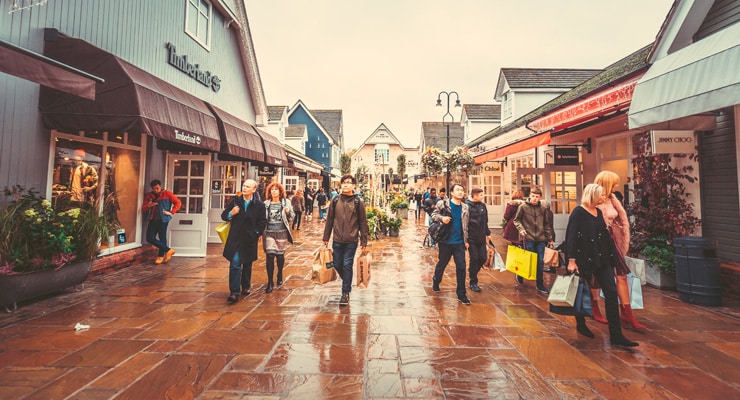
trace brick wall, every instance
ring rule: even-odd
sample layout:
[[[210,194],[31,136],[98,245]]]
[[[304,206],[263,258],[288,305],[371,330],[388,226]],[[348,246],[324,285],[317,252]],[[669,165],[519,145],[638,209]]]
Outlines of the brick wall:
[[[722,263],[720,266],[720,271],[722,283],[722,295],[723,299],[740,300],[740,263]]]
[[[96,275],[128,267],[132,265],[137,265],[145,263],[153,263],[157,255],[157,247],[147,245],[142,247],[109,255],[96,259],[93,264],[90,274],[92,275]]]

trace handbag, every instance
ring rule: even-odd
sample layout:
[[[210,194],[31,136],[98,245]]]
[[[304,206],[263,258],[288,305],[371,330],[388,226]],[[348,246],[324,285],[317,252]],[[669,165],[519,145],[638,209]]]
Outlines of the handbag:
[[[548,298],[549,303],[556,306],[574,306],[579,282],[579,276],[574,274],[567,275],[558,275],[550,290]]]
[[[624,256],[625,261],[628,267],[632,273],[640,279],[641,285],[646,285],[646,277],[645,262],[643,259]]]
[[[509,245],[507,249],[506,269],[527,280],[536,280],[537,262],[537,253],[535,253],[513,245]]]
[[[549,308],[552,313],[561,315],[572,316],[585,316],[592,317],[592,302],[590,288],[584,280],[579,279],[578,286],[573,307],[567,306],[557,306],[550,304]]]
[[[223,222],[216,227],[215,229],[222,243],[225,244],[227,240],[230,230],[230,221],[226,221],[228,222]]]
[[[543,265],[551,267],[558,268],[560,265],[559,251],[549,247],[545,247],[543,261]]]
[[[644,303],[641,283],[640,278],[631,273],[627,274],[627,280],[630,297],[630,305],[632,309],[644,309]],[[602,289],[600,292],[600,297],[603,298],[605,297]]]
[[[500,272],[506,271],[506,267],[504,262],[502,258],[498,252],[494,250],[494,265],[493,269],[495,270],[502,271]]]
[[[370,269],[371,257],[369,253],[363,253],[358,257],[357,262],[357,280],[356,284],[358,288],[365,288],[369,285],[370,275]]]
[[[325,250],[332,251],[323,245],[313,253],[314,257],[312,265],[312,274],[311,279],[314,283],[318,284],[322,284],[328,282],[333,281],[337,279],[337,273],[334,267],[327,269],[322,254]]]
[[[446,240],[449,236],[449,224],[445,224],[440,221],[435,221],[428,227],[428,232],[431,238],[436,242],[440,242]]]

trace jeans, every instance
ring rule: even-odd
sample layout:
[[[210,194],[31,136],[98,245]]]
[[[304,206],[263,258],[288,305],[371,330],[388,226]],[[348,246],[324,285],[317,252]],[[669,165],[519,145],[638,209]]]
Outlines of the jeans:
[[[469,285],[478,284],[478,273],[485,262],[487,258],[487,247],[485,243],[469,243],[469,247],[468,250],[470,258],[469,275],[470,273]]]
[[[240,287],[246,290],[250,290],[251,282],[252,261],[242,264],[238,251],[237,251],[231,261],[229,268],[229,289],[231,295],[240,295]]]
[[[332,244],[334,268],[336,269],[342,279],[342,293],[350,293],[352,284],[353,274],[353,264],[355,255],[358,245],[357,243],[341,243],[334,241]]]
[[[295,218],[293,219],[292,226],[293,229],[297,227],[300,230],[302,212],[300,211],[295,211]]]
[[[426,219],[427,217],[428,224],[427,222],[427,226],[431,226],[431,225],[433,222],[431,215],[427,214]],[[436,243],[434,239],[433,239],[430,234],[430,246],[433,247],[437,244]]]
[[[319,206],[319,218],[320,220],[324,220],[326,217],[326,215],[327,209],[324,209]]]
[[[544,250],[547,244],[546,242],[538,241],[525,241],[525,249],[537,253],[537,263],[536,280],[536,284],[537,288],[544,288],[544,282],[543,278],[544,268]]]
[[[452,257],[455,263],[456,271],[457,288],[456,292],[458,297],[465,296],[466,292],[465,282],[466,278],[466,260],[465,255],[466,249],[464,244],[454,244],[454,245],[441,242],[439,244],[439,260],[436,265],[434,274],[433,281],[437,283],[441,283],[445,268]]]
[[[147,242],[153,245],[159,249],[158,254],[159,257],[163,257],[170,249],[167,244],[167,230],[169,222],[165,222],[156,219],[154,220],[150,220],[147,227],[146,238]]]

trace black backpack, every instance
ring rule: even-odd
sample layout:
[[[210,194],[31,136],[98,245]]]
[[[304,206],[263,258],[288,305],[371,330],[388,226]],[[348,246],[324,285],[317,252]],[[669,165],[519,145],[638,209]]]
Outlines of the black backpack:
[[[449,237],[451,229],[451,224],[445,224],[441,221],[432,222],[428,228],[428,232],[431,238],[436,242],[440,242],[445,240]],[[451,211],[446,202],[441,213],[442,216],[451,216]]]

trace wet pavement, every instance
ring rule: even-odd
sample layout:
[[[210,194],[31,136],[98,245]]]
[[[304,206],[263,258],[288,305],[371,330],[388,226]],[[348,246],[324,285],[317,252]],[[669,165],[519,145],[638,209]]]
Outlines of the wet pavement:
[[[221,245],[210,245],[208,258],[174,258],[168,265],[141,265],[89,278],[83,291],[70,290],[21,306],[15,313],[0,315],[0,399],[254,399],[388,399],[409,398],[440,399],[713,399],[740,398],[740,314],[737,307],[707,308],[681,302],[676,293],[644,287],[646,310],[636,310],[637,318],[649,328],[648,333],[624,332],[641,345],[633,350],[609,346],[607,326],[588,320],[596,339],[576,335],[574,319],[550,314],[545,295],[536,292],[532,281],[519,288],[510,272],[482,271],[479,277],[482,293],[468,292],[470,307],[457,302],[453,264],[448,267],[439,294],[430,289],[437,251],[420,247],[426,229],[412,219],[405,221],[399,238],[384,238],[372,242],[371,282],[367,289],[353,288],[349,307],[339,307],[340,280],[317,286],[310,281],[312,254],[321,243],[323,224],[314,219],[295,233],[297,243],[286,253],[285,284],[265,295],[264,255],[254,265],[252,294],[234,305],[226,305],[228,264],[220,255]],[[91,326],[88,330],[74,331],[77,322]],[[504,240],[499,239],[496,247],[505,252]],[[546,273],[548,287],[555,275]]]

